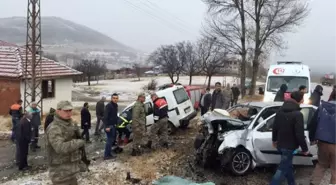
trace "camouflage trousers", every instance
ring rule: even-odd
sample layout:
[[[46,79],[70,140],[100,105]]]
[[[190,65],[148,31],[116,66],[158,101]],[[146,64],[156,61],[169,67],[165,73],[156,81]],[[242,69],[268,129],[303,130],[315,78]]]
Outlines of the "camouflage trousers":
[[[145,141],[146,132],[145,129],[145,125],[144,125],[137,123],[133,122],[132,125],[132,131],[133,137],[132,148],[137,150],[141,148],[141,146],[145,145],[146,144]]]
[[[49,167],[49,175],[53,185],[78,185],[76,174],[79,172],[79,165],[73,164],[63,164],[59,165],[54,165]]]
[[[154,144],[158,141],[160,145],[167,143],[168,143],[168,118],[164,118],[159,120],[151,126],[149,134],[149,140],[153,142]]]

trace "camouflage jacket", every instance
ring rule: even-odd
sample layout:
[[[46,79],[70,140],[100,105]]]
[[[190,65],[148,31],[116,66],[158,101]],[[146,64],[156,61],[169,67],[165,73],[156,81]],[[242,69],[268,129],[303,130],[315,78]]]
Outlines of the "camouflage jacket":
[[[60,176],[67,176],[76,174],[79,170],[79,165],[81,160],[81,156],[79,148],[84,146],[84,142],[82,139],[78,139],[79,134],[79,130],[78,126],[73,123],[72,120],[67,121],[61,119],[56,114],[53,121],[49,126],[46,131],[46,145],[49,167],[50,165],[50,170],[51,176],[58,173],[63,174]]]
[[[144,104],[138,101],[136,101],[136,103],[134,105],[132,113],[132,123],[134,124],[138,124],[145,125],[146,123],[146,117],[145,108]]]

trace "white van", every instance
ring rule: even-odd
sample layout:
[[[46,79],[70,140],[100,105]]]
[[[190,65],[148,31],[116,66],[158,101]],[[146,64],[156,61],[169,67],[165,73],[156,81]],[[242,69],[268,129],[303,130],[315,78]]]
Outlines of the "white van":
[[[197,114],[188,95],[183,86],[179,85],[174,85],[174,86],[161,90],[157,91],[156,94],[161,98],[165,98],[168,104],[168,109],[169,123],[168,127],[169,129],[169,133],[174,133],[178,127],[186,127],[189,125],[189,121],[194,118]],[[144,103],[145,104],[146,118],[146,127],[150,127],[154,123],[153,112],[153,102],[148,94]],[[123,111],[131,109],[134,106],[135,102],[133,102],[124,109]]]
[[[266,81],[264,97],[264,101],[269,102],[274,101],[275,96],[277,92],[282,84],[286,84],[288,88],[287,93],[290,93],[294,91],[298,90],[299,86],[303,85],[307,87],[307,92],[304,96],[304,102],[308,104],[311,93],[311,86],[310,71],[309,67],[301,62],[289,62],[283,61],[285,62],[279,62],[275,65],[271,65],[268,71],[267,81]]]

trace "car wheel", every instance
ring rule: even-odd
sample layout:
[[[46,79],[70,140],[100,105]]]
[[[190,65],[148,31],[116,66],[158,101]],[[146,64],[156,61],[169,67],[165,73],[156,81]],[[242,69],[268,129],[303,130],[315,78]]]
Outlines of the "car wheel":
[[[177,129],[173,123],[169,122],[168,123],[168,135],[171,135],[175,133]]]
[[[241,148],[237,148],[232,157],[230,163],[229,162],[231,172],[235,175],[241,176],[246,174],[249,170],[251,166],[252,162],[252,158],[249,152],[245,149]]]

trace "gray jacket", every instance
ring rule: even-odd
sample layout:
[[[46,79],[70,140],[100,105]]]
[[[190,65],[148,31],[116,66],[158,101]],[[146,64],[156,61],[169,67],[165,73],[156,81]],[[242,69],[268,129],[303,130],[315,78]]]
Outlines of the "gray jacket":
[[[230,94],[225,90],[215,90],[212,95],[212,99],[211,110],[218,109],[223,109],[225,110],[229,108],[230,102]]]

